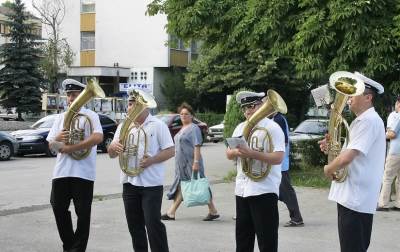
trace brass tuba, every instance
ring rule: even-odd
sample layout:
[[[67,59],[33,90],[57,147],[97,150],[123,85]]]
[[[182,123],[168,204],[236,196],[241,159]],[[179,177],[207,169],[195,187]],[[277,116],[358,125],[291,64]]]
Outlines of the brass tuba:
[[[146,155],[147,151],[147,135],[143,128],[135,122],[138,116],[147,108],[154,108],[158,106],[152,95],[140,90],[133,90],[129,92],[135,97],[135,104],[133,108],[129,111],[126,118],[121,127],[120,134],[120,143],[124,146],[124,150],[119,156],[119,161],[120,167],[123,172],[129,176],[136,176],[140,174],[144,169],[139,166],[139,161],[143,156],[140,157],[140,155]],[[145,145],[141,146],[141,139],[144,139],[144,144]],[[132,129],[136,129],[136,133],[131,133]]]
[[[93,131],[92,123],[87,115],[79,113],[79,110],[89,101],[93,98],[96,97],[104,98],[105,96],[104,92],[100,86],[95,78],[91,78],[88,82],[85,88],[74,101],[69,107],[65,114],[63,126],[64,129],[69,131],[69,139],[67,144],[76,144],[84,140],[86,123],[88,123],[90,127],[90,135]],[[70,153],[70,156],[76,160],[80,160],[85,158],[91,153],[91,148]],[[84,119],[83,128],[80,127],[80,118],[83,117]]]
[[[349,127],[347,121],[342,117],[342,112],[350,96],[358,96],[364,92],[365,86],[362,80],[352,73],[344,71],[339,71],[332,74],[329,79],[330,87],[336,91],[334,102],[331,105],[331,109],[328,128],[328,133],[330,137],[329,141],[327,142],[328,156],[328,163],[334,160],[340,153],[343,147],[346,146],[349,140]],[[346,179],[348,172],[347,167],[343,167],[335,172],[334,179],[337,182],[342,182]],[[342,126],[344,126],[345,132],[345,138],[342,142]]]
[[[263,105],[248,119],[244,127],[243,132],[243,136],[251,149],[263,152],[271,152],[273,148],[273,143],[272,138],[270,134],[267,129],[259,127],[255,127],[259,121],[266,117],[269,117],[278,112],[285,114],[287,113],[287,108],[286,104],[279,94],[275,91],[271,89],[267,91],[267,98]],[[264,178],[268,175],[270,171],[272,166],[261,161],[248,158],[241,158],[242,170],[244,174],[254,181],[258,181]],[[257,136],[252,135],[257,131],[263,131],[265,134],[265,136],[259,144]],[[265,150],[263,149],[266,144],[269,147]]]

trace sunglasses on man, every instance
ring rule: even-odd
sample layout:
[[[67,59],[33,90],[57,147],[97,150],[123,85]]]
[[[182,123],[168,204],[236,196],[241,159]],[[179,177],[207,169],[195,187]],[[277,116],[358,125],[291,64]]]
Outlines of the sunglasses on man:
[[[254,103],[241,106],[241,110],[244,112],[245,111],[248,109],[252,110],[257,106],[261,104],[261,102],[256,102],[258,103]]]

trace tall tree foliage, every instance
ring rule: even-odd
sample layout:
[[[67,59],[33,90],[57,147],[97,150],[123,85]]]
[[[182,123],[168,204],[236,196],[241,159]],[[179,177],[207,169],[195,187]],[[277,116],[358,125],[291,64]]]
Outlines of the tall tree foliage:
[[[399,75],[399,39],[400,29],[399,0],[288,0],[284,1],[278,0],[261,1],[257,0],[154,0],[148,7],[148,14],[165,13],[168,18],[167,28],[168,32],[188,41],[193,40],[203,41],[200,58],[190,65],[185,81],[187,86],[202,92],[217,91],[230,92],[241,87],[248,87],[261,91],[273,87],[285,98],[308,94],[311,88],[326,83],[330,74],[339,70],[360,71],[379,81],[392,90],[400,90]],[[304,105],[293,99],[288,100],[289,110],[295,108],[298,115],[304,112]]]
[[[32,32],[33,24],[28,23],[28,15],[25,11],[25,7],[21,0],[17,0],[12,5],[11,11],[7,14],[8,18],[6,24],[9,28],[10,33],[5,35],[10,41],[2,45],[0,49],[0,55],[1,63],[4,67],[0,71],[0,102],[4,107],[9,108],[16,107],[18,114],[18,118],[22,119],[21,113],[28,112],[38,112],[41,108],[41,97],[42,77],[39,71],[40,52],[38,45],[35,41],[36,37]]]

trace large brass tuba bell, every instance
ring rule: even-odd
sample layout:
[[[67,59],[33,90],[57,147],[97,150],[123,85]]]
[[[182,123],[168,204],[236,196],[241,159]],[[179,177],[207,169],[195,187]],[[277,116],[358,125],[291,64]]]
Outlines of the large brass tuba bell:
[[[124,146],[124,150],[119,156],[119,162],[121,170],[126,174],[130,176],[136,176],[140,174],[143,170],[139,165],[139,161],[147,152],[147,135],[143,128],[135,122],[138,116],[147,108],[153,108],[157,107],[157,103],[151,95],[141,90],[132,90],[130,94],[134,96],[135,103],[133,108],[129,111],[127,116],[121,127],[120,134],[120,143]]]
[[[100,86],[95,78],[91,78],[88,82],[85,88],[74,101],[69,107],[65,115],[63,127],[64,129],[69,131],[69,139],[67,144],[76,144],[84,140],[85,134],[85,127],[88,122],[90,129],[90,135],[93,131],[92,123],[86,115],[79,113],[82,106],[83,106],[93,98],[96,97],[104,98],[105,96],[104,92]],[[70,154],[71,157],[76,160],[80,160],[85,158],[91,153],[91,148],[77,151]],[[80,118],[84,118],[83,127],[81,127]]]
[[[285,114],[287,113],[287,108],[286,104],[279,94],[275,91],[271,89],[267,91],[267,98],[263,105],[247,120],[243,130],[243,136],[250,148],[262,152],[271,152],[273,149],[273,143],[272,138],[270,134],[266,128],[255,127],[259,121],[266,117],[269,117],[273,115],[278,112]],[[261,161],[248,158],[241,158],[242,168],[244,174],[254,181],[258,181],[264,178],[268,175],[270,171],[272,166]],[[252,135],[257,131],[262,131],[265,135],[263,141],[259,142],[257,137]],[[267,149],[264,149],[264,146],[267,146]]]
[[[362,80],[352,73],[344,71],[339,71],[332,74],[329,79],[330,87],[336,91],[335,99],[331,106],[330,118],[328,128],[329,140],[327,144],[328,148],[328,163],[334,160],[341,152],[342,148],[346,146],[349,140],[349,127],[347,121],[342,117],[342,112],[350,96],[358,96],[364,92],[365,86]],[[348,172],[347,167],[343,167],[334,173],[334,180],[337,182],[342,182],[346,179]],[[344,141],[342,141],[342,126],[345,130],[345,136]]]

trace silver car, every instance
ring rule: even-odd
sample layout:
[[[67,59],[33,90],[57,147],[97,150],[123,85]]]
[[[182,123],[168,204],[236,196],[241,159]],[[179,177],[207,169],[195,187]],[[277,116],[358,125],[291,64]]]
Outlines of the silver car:
[[[326,119],[307,119],[299,124],[294,130],[295,131],[290,132],[289,138],[291,143],[296,143],[300,141],[307,140],[313,140],[311,139],[319,140],[323,138],[328,129],[328,120]]]
[[[19,145],[16,139],[10,134],[6,132],[2,131],[0,131],[0,161],[3,161],[8,160],[18,152]]]
[[[224,139],[223,136],[224,126],[224,122],[223,120],[220,124],[209,127],[208,132],[208,133],[207,137],[208,141],[212,141],[212,142],[216,143],[223,140]]]

